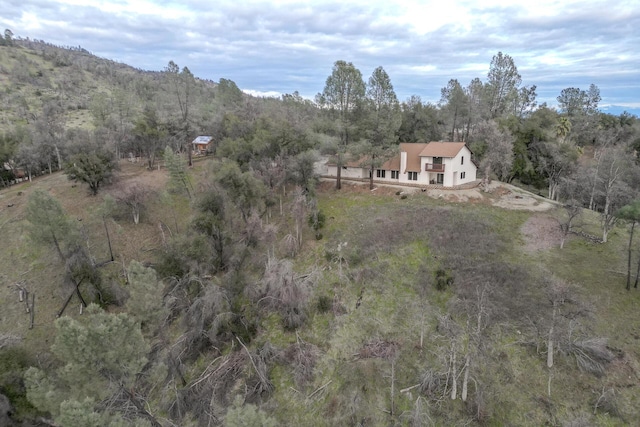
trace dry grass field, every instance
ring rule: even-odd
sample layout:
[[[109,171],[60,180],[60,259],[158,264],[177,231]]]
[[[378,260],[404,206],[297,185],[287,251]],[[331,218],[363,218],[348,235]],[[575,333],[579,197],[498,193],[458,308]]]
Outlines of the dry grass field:
[[[91,196],[85,184],[70,182],[62,172],[37,177],[33,182],[22,183],[0,191],[0,230],[2,237],[0,248],[0,333],[16,335],[25,341],[26,347],[41,351],[49,350],[54,332],[53,322],[70,292],[63,275],[64,268],[54,249],[33,243],[28,238],[25,210],[30,194],[36,189],[43,189],[60,201],[67,215],[75,220],[78,227],[83,231],[90,254],[98,262],[107,260],[109,255],[102,218],[99,211],[105,195],[119,185],[134,181],[158,193],[164,189],[167,179],[166,170],[147,171],[143,164],[134,164],[121,161],[116,183],[103,188],[97,196]],[[114,271],[120,270],[132,260],[149,261],[153,259],[152,252],[162,242],[157,222],[174,223],[170,210],[162,207],[156,197],[150,199],[149,207],[138,226],[125,217],[115,221],[111,219],[107,220],[115,256]],[[30,318],[26,311],[26,304],[18,302],[20,286],[36,296],[34,328],[29,330]],[[74,300],[67,314],[76,313],[79,309],[79,301]]]

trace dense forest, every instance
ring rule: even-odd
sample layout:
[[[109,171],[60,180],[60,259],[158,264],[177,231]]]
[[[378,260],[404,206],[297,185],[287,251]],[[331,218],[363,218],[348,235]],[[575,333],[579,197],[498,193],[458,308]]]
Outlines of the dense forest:
[[[640,423],[640,357],[637,314],[640,261],[634,231],[640,219],[640,123],[634,115],[601,113],[599,87],[567,88],[558,93],[556,109],[536,101],[536,84],[523,85],[514,59],[500,51],[492,58],[487,75],[467,83],[450,78],[437,105],[415,96],[398,101],[390,77],[381,65],[366,79],[352,62],[338,60],[313,101],[294,93],[263,99],[244,94],[231,79],[201,80],[171,60],[162,71],[145,71],[95,56],[81,47],[62,47],[18,37],[6,29],[0,45],[0,186],[2,246],[0,259],[0,425],[46,426],[497,425],[610,426]],[[316,162],[330,157],[339,167],[355,159],[373,170],[397,152],[398,142],[465,141],[473,153],[481,176],[482,202],[458,203],[424,194],[345,184],[341,178],[323,182],[316,173]],[[554,207],[545,214],[496,208],[493,181],[509,183],[546,199]],[[532,252],[520,230],[541,218],[551,224],[560,244]],[[206,154],[193,153],[191,141],[202,134],[215,141]]]

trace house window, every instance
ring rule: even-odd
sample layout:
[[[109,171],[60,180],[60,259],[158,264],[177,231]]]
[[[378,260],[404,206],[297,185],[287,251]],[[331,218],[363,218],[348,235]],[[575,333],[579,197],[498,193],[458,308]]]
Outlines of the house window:
[[[417,177],[418,173],[416,172],[408,172],[408,180],[418,181],[416,180],[418,179]]]
[[[466,172],[461,172],[460,175],[460,179],[465,179]]]
[[[387,171],[378,169],[376,171],[376,177],[379,178],[385,178],[385,172]]]
[[[464,165],[464,156],[462,156],[461,159],[461,165]]]
[[[399,179],[399,171],[391,171],[391,178],[394,179]]]
[[[444,174],[437,174],[437,178],[436,183],[439,184],[443,184],[444,180]]]

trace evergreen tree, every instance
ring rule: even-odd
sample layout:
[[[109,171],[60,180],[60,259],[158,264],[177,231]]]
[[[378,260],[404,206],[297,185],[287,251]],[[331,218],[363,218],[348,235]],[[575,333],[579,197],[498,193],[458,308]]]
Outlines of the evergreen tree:
[[[518,94],[518,90],[521,83],[521,77],[513,59],[508,55],[499,52],[492,59],[488,76],[488,80],[485,87],[488,106],[491,118],[496,118],[502,115],[505,111],[510,102],[514,101]]]
[[[102,183],[109,180],[117,166],[113,154],[103,149],[98,149],[88,152],[82,152],[73,156],[65,166],[65,172],[70,180],[81,181],[89,185],[92,195],[96,195]]]
[[[24,373],[28,399],[40,410],[49,412],[60,425],[104,425],[104,423],[96,424],[97,417],[93,413],[97,408],[93,403],[117,396],[113,401],[125,401],[124,406],[132,405],[137,408],[137,415],[150,420],[154,420],[136,394],[130,392],[136,382],[136,377],[147,362],[146,355],[149,349],[141,333],[140,324],[126,313],[112,314],[107,313],[95,305],[90,305],[87,310],[88,316],[80,321],[65,316],[56,321],[57,336],[51,350],[62,365],[51,373],[46,373],[39,368],[31,367]],[[118,409],[118,405],[114,405],[113,409]]]
[[[30,196],[26,210],[26,217],[30,224],[28,228],[29,237],[36,243],[53,244],[61,260],[65,260],[66,258],[63,248],[63,241],[70,241],[74,231],[71,223],[57,199],[42,190],[37,190]]]
[[[468,113],[468,99],[465,91],[460,84],[457,79],[451,79],[445,87],[441,89],[441,96],[440,105],[444,120],[449,124],[450,132],[447,133],[447,139],[454,142],[461,140],[461,131],[462,125],[466,124],[465,118]]]
[[[164,153],[165,164],[169,172],[170,179],[169,182],[169,191],[180,194],[186,194],[190,200],[193,189],[187,170],[187,166],[183,158],[178,154],[173,152],[170,146],[166,146]]]
[[[340,139],[340,146],[336,154],[337,166],[337,173],[336,188],[341,189],[341,170],[345,160],[345,154],[353,133],[356,121],[356,112],[364,99],[365,95],[365,84],[362,78],[361,72],[350,62],[340,60],[335,62],[332,73],[327,79],[323,92],[317,96],[318,101],[321,105],[325,105],[337,114]]]
[[[373,189],[374,172],[387,158],[396,153],[395,143],[398,138],[397,132],[401,123],[401,114],[398,100],[389,76],[382,67],[378,67],[374,71],[368,82],[366,94],[368,121],[367,141],[362,148],[362,152],[366,156],[370,174],[370,189]]]
[[[164,314],[162,284],[158,279],[155,270],[151,268],[145,267],[140,263],[134,260],[130,264],[127,273],[129,285],[129,292],[130,296],[127,302],[127,308],[129,313],[141,322],[143,326],[148,326],[153,324],[162,318]]]
[[[150,107],[145,107],[142,115],[135,123],[132,131],[137,147],[147,156],[149,170],[154,167],[156,155],[166,135],[166,131],[158,116],[156,110]]]
[[[226,415],[223,423],[224,427],[275,427],[279,425],[274,419],[270,417],[261,410],[252,404],[247,404],[243,405],[241,397],[237,397],[232,407],[229,408]]]

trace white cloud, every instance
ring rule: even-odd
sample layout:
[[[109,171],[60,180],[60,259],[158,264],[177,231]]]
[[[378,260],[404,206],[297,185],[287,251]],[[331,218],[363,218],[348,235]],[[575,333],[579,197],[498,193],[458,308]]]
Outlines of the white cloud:
[[[282,95],[282,93],[274,91],[261,91],[249,89],[242,89],[242,92],[252,96],[259,97],[280,98]]]
[[[157,0],[99,0],[89,5],[83,0],[4,0],[0,28],[10,28],[18,36],[35,38],[62,45],[81,45],[96,54],[141,68],[160,70],[172,59],[181,66],[188,66],[197,76],[217,81],[222,76],[263,96],[276,96],[298,90],[301,94],[314,94],[321,90],[334,62],[339,59],[353,62],[361,71],[366,80],[373,69],[381,65],[388,71],[400,100],[415,94],[425,99],[438,98],[440,89],[453,77],[466,84],[475,77],[485,80],[492,56],[500,51],[513,57],[526,85],[537,84],[540,101],[553,101],[562,88],[572,86],[586,88],[592,82],[600,87],[604,103],[632,105],[640,96],[640,81],[637,76],[640,65],[640,11],[636,1],[572,0],[561,2],[554,0],[525,1],[493,0],[472,1],[398,0],[394,1],[358,0],[347,2],[337,0],[301,2],[297,0],[249,1],[223,0],[213,3],[207,0],[187,0],[168,2]]]

